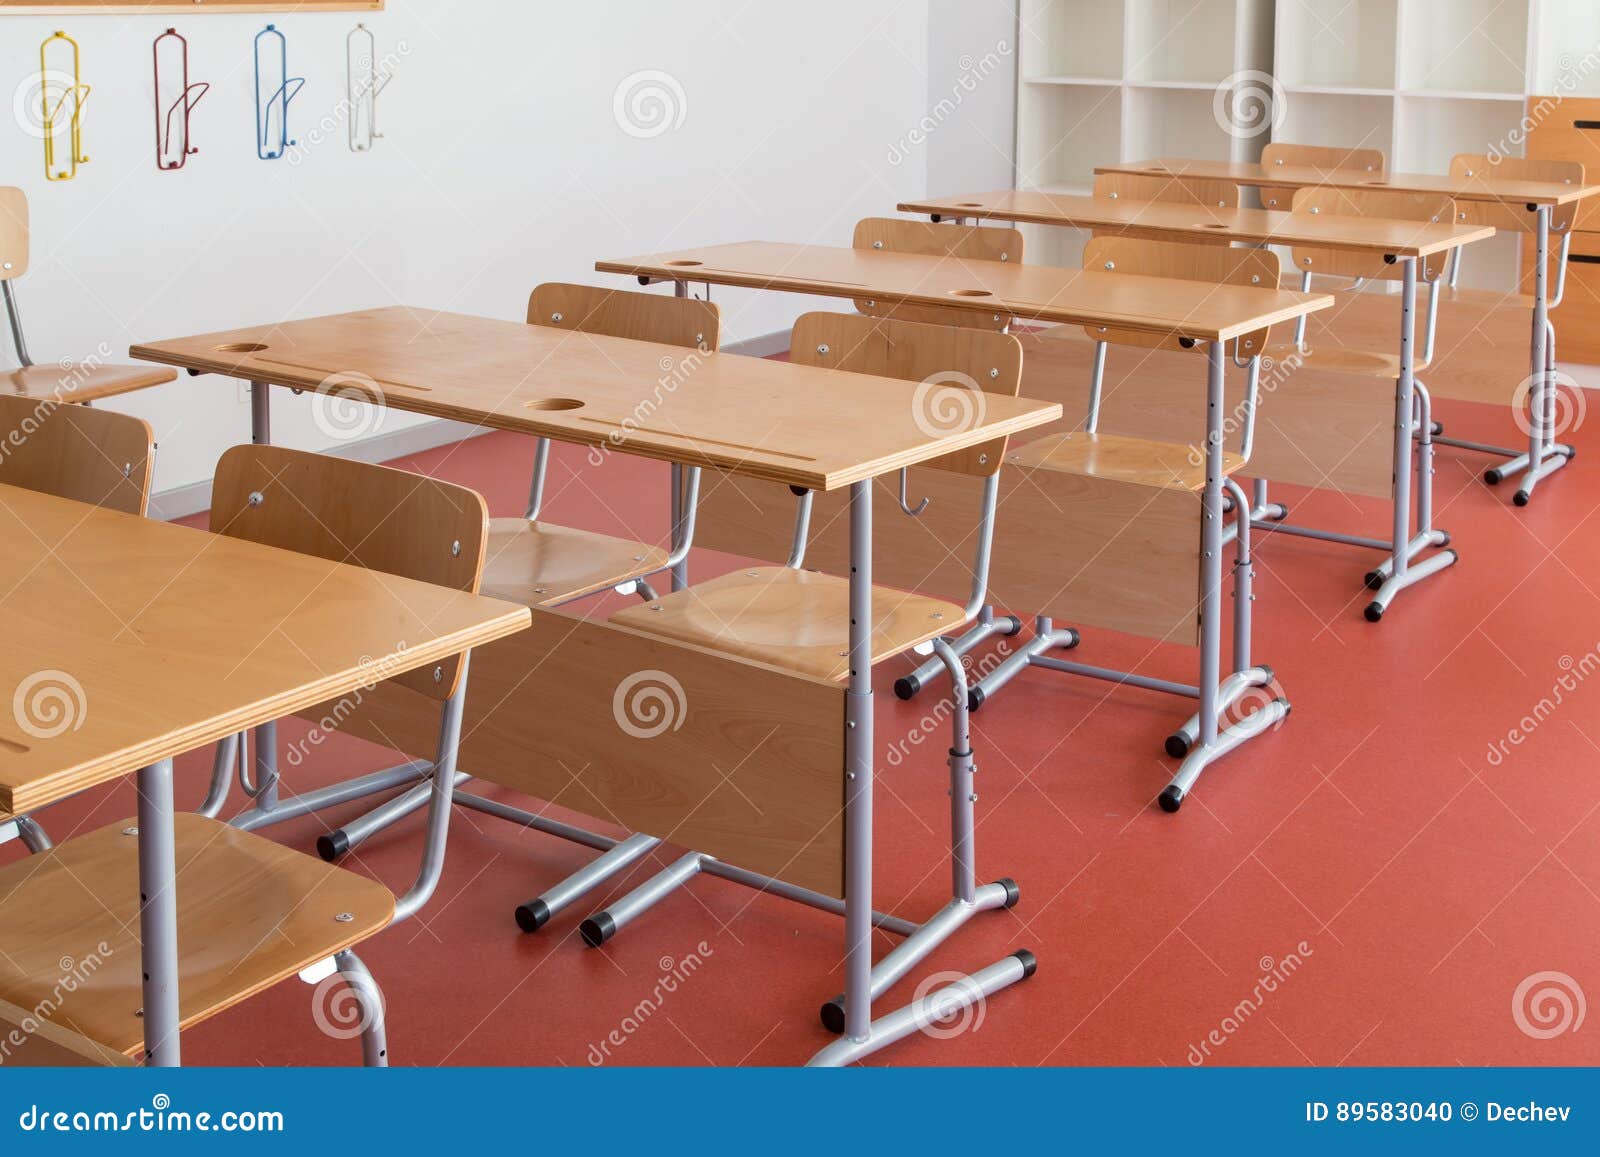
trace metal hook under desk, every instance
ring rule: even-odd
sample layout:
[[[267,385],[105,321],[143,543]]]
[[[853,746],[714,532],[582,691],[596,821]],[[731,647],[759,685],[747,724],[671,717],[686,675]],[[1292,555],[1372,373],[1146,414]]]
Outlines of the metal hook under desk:
[[[256,145],[259,158],[265,160],[279,159],[297,142],[288,135],[288,106],[305,85],[305,78],[289,76],[286,37],[271,23],[256,35],[254,42],[255,98],[256,103],[257,135]],[[262,73],[262,42],[264,38],[276,38],[278,49],[277,86],[264,96]],[[272,129],[273,112],[278,112],[278,130],[274,144]],[[271,84],[270,75],[267,84]]]
[[[82,146],[82,111],[92,87],[81,83],[81,52],[77,42],[59,29],[40,44],[40,85],[45,174],[48,181],[65,181],[75,178],[78,166],[90,161]],[[72,84],[60,86],[60,95],[53,105],[48,58],[51,46],[56,41],[63,41],[70,48]],[[72,103],[69,133],[69,158],[66,166],[58,167],[55,152],[57,119],[70,99]]]
[[[917,517],[927,508],[931,500],[925,496],[915,508],[910,506],[908,500],[908,469],[902,468],[899,473],[898,494],[899,506],[906,515],[913,517]]]
[[[191,83],[189,79],[189,57],[187,40],[172,27],[153,40],[152,51],[155,101],[156,163],[161,171],[174,171],[183,167],[188,157],[199,152],[198,148],[190,143],[190,114],[211,87],[208,82]],[[170,39],[175,44],[167,53],[175,58],[169,67],[178,69],[177,95],[169,104],[163,100],[162,42]],[[175,119],[181,110],[181,131],[175,133]],[[174,85],[169,83],[166,90],[170,93]]]
[[[353,152],[369,151],[375,141],[384,135],[377,129],[376,112],[377,98],[393,78],[391,74],[379,71],[375,35],[364,23],[358,23],[347,36],[347,94],[349,125],[349,147]]]

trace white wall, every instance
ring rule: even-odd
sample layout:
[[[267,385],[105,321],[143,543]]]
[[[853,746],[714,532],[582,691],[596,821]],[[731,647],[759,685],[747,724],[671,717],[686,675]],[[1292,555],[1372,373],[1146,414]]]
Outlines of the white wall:
[[[930,0],[928,89],[929,131],[926,150],[928,195],[942,196],[1012,187],[1014,175],[1015,99],[1017,59],[1017,13],[1015,0]]]
[[[0,17],[0,75],[25,82],[36,69],[38,43],[58,23],[83,44],[84,80],[94,86],[84,129],[90,161],[74,182],[45,186],[39,141],[14,124],[0,125],[6,164],[0,180],[23,186],[32,202],[33,269],[17,286],[36,360],[88,355],[102,342],[120,359],[129,343],[396,302],[516,319],[537,280],[609,281],[592,270],[594,259],[713,241],[768,239],[847,244],[854,220],[930,190],[929,165],[939,167],[937,186],[1009,185],[1010,80],[997,77],[896,165],[885,160],[956,82],[962,52],[979,59],[1013,36],[1008,2],[992,0],[929,4],[812,0],[800,8],[735,0],[619,0],[575,5],[521,0],[393,0],[384,14]],[[161,443],[157,491],[204,482],[222,449],[247,435],[248,409],[238,388],[215,378],[189,379],[109,403],[150,419]],[[193,117],[198,153],[180,173],[158,173],[153,161],[150,41],[171,22],[190,39],[192,78],[214,84]],[[288,34],[291,70],[309,79],[290,116],[304,148],[301,164],[255,159],[250,41],[271,19]],[[377,31],[380,54],[407,49],[380,104],[384,139],[366,156],[348,151],[341,121],[318,143],[311,130],[343,101],[345,34],[361,18]],[[669,73],[682,88],[682,125],[645,140],[627,134],[614,116],[613,96],[624,77],[649,68]],[[719,289],[729,341],[778,331],[816,301]],[[331,445],[300,402],[281,396],[274,413],[274,440],[320,450]],[[385,434],[416,420],[388,413]]]

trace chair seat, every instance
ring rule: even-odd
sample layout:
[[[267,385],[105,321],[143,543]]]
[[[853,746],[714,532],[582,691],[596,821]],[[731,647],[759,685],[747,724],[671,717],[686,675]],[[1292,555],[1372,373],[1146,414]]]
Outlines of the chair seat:
[[[0,1066],[49,1068],[68,1067],[126,1067],[132,1064],[129,1058],[55,1024],[31,1011],[0,1001],[0,1054]]]
[[[0,391],[22,397],[53,398],[66,402],[89,402],[172,381],[177,377],[176,371],[163,366],[52,363],[47,365],[37,365],[0,372]]]
[[[1039,468],[1154,487],[1201,491],[1206,483],[1203,454],[1199,447],[1114,434],[1075,432],[1041,438],[1008,454],[1008,463],[1028,468]],[[1233,451],[1223,451],[1224,472],[1230,476],[1244,465],[1244,459]]]
[[[175,816],[181,1025],[193,1025],[387,928],[394,914],[394,896],[382,885],[263,838],[192,813]],[[123,833],[135,823],[129,819],[0,868],[0,999],[25,1009],[58,1003],[52,1023],[128,1056],[143,1049],[142,1006],[137,839]],[[67,973],[79,978],[75,990],[63,997],[59,990]]]
[[[533,606],[558,602],[601,591],[622,582],[661,569],[669,554],[657,547],[564,526],[531,522],[522,518],[501,518],[491,520],[487,555],[480,590],[483,595]]]
[[[1317,343],[1313,338],[1310,350],[1300,350],[1289,344],[1269,348],[1266,355],[1280,365],[1288,365],[1290,358],[1298,358],[1298,368],[1311,369],[1389,379],[1398,378],[1400,369],[1398,352]],[[1428,364],[1418,355],[1414,362],[1414,372],[1420,374]]]
[[[609,620],[650,634],[746,658],[805,675],[834,680],[848,678],[849,580],[821,573],[781,567],[764,567],[738,571],[692,586],[650,603],[627,607]],[[874,587],[872,654],[874,664],[961,627],[965,610],[956,604],[882,587]]]

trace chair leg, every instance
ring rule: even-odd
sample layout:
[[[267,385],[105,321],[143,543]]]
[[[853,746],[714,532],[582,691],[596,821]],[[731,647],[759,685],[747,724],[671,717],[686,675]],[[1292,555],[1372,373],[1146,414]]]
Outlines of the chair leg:
[[[354,993],[359,1005],[364,1067],[389,1067],[385,1018],[385,1003],[380,989],[368,969],[353,950],[346,949],[334,957],[338,973]]]
[[[15,816],[0,824],[0,845],[15,839],[20,840],[31,853],[38,854],[53,848],[53,842],[41,826],[30,816]]]

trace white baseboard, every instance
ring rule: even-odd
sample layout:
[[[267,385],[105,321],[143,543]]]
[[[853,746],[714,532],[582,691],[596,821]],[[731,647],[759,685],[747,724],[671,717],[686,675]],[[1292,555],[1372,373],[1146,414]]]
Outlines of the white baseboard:
[[[338,457],[373,463],[384,463],[491,432],[482,427],[440,419],[328,449],[322,452]],[[212,480],[208,480],[169,489],[152,495],[149,504],[149,517],[167,521],[203,512],[210,508]],[[765,358],[786,351],[789,346],[789,331],[778,331],[722,347],[724,352]]]

